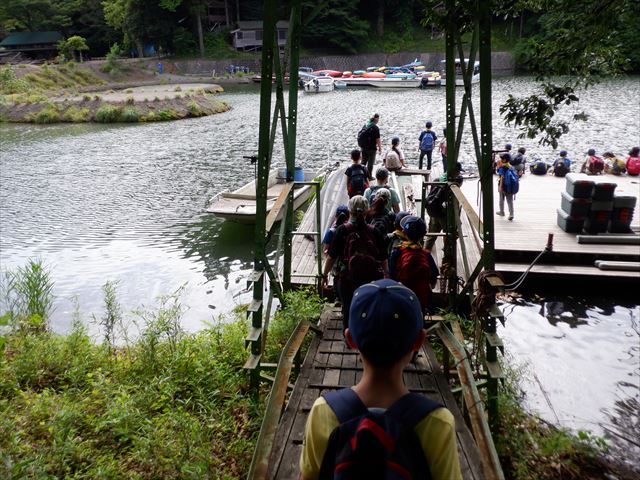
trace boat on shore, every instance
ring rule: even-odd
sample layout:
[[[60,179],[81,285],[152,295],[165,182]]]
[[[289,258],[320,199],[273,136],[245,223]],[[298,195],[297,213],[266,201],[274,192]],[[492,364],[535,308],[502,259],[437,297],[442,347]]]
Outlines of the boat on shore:
[[[256,216],[256,189],[255,179],[232,192],[225,191],[218,194],[212,198],[206,211],[222,219],[244,224],[254,224]],[[268,181],[267,200],[267,214],[270,212],[286,183],[286,169],[280,168],[271,170]],[[294,188],[294,210],[300,208],[309,198],[313,190],[311,185],[299,185]],[[296,167],[296,181],[310,181],[318,176],[320,172],[308,172]],[[282,219],[285,210],[281,210],[277,218],[278,222]]]

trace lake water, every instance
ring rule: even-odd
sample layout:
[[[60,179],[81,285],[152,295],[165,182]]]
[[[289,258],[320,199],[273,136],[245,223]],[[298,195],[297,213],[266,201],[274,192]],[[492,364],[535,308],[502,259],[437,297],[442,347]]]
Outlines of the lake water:
[[[257,154],[259,97],[257,87],[230,87],[221,97],[233,108],[224,114],[175,122],[133,125],[0,125],[0,265],[3,270],[23,265],[30,258],[41,258],[52,272],[56,301],[51,323],[56,331],[67,332],[76,300],[82,317],[89,324],[104,313],[101,287],[107,280],[118,281],[118,297],[126,316],[143,305],[153,305],[155,298],[185,286],[181,301],[187,307],[182,326],[192,332],[236,305],[251,300],[244,277],[251,268],[253,228],[230,224],[203,213],[210,198],[220,191],[234,189],[253,178],[253,168],[242,156]],[[505,333],[509,352],[532,363],[540,379],[564,405],[585,406],[572,414],[555,409],[557,416],[572,417],[570,425],[599,423],[606,413],[615,411],[617,400],[638,402],[638,307],[617,305],[614,299],[611,313],[600,304],[587,309],[583,319],[572,326],[565,317],[555,324],[539,314],[540,302],[513,306]],[[426,119],[432,120],[440,136],[445,120],[444,89],[400,91],[355,89],[325,94],[299,94],[298,164],[312,169],[333,161],[347,159],[360,126],[376,111],[381,115],[380,129],[385,144],[395,135],[400,137],[410,163],[417,164],[417,137]],[[581,102],[564,113],[565,118],[583,109],[591,116],[588,122],[574,123],[560,145],[574,158],[582,158],[587,148],[608,149],[624,155],[639,139],[640,129],[638,77],[610,80],[581,93]],[[535,140],[517,140],[517,133],[499,118],[498,107],[511,94],[528,94],[537,88],[529,78],[507,78],[494,80],[494,145],[499,146],[507,142],[526,147],[533,157],[553,158],[552,148],[539,146]],[[577,383],[564,382],[569,370],[598,392],[573,401]],[[460,153],[462,162],[471,163],[473,149],[468,133]],[[596,339],[602,348],[597,349],[598,368],[592,368],[587,351]],[[274,161],[282,161],[282,147],[275,145]],[[544,406],[535,392],[531,387],[534,407]],[[578,319],[573,303],[563,308]],[[554,421],[554,413],[539,408]]]

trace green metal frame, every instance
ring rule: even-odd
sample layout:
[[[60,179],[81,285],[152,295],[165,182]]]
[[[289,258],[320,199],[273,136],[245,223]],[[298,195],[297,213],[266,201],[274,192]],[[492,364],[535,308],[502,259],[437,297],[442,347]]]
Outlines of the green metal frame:
[[[457,311],[464,301],[468,304],[474,301],[474,285],[480,272],[495,270],[493,192],[491,58],[491,0],[477,0],[475,4],[475,20],[474,29],[468,51],[468,63],[464,63],[465,55],[462,37],[456,24],[456,0],[445,0],[445,7],[447,12],[445,33],[446,83],[447,168],[449,185],[453,184],[454,167],[458,159],[465,123],[467,119],[470,126],[480,174],[480,186],[482,194],[482,214],[473,221],[468,212],[469,206],[459,191],[455,196],[453,189],[449,189],[449,203],[452,207],[447,211],[447,240],[445,244],[444,259],[446,266],[446,285],[450,308]],[[486,355],[487,387],[487,408],[490,420],[494,429],[498,413],[498,384],[500,376],[496,343],[496,315],[481,312],[482,317],[477,319],[482,324],[485,340],[484,347]],[[460,206],[465,208],[469,220],[477,230],[482,243],[481,261],[476,265],[470,266],[466,258],[467,247],[461,234]],[[480,130],[477,125],[472,100],[472,79],[476,53],[480,61]],[[455,53],[459,58],[464,87],[459,114],[456,116]],[[459,269],[465,278],[465,286],[459,292],[458,273]],[[463,265],[458,268],[457,240],[463,257]],[[448,371],[448,353],[445,349],[445,370]]]

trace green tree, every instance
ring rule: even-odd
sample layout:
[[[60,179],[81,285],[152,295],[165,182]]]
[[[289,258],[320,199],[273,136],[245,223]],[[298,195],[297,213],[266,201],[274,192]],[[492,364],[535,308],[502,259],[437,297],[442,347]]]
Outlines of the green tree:
[[[206,12],[207,3],[206,0],[160,0],[160,6],[166,10],[173,12],[182,4],[195,19],[197,30],[199,51],[202,58],[205,54],[205,50],[202,23],[202,17]]]
[[[164,9],[158,4],[158,0],[104,0],[102,4],[105,18],[108,24],[122,32],[124,44],[130,43],[136,46],[140,56],[144,55],[144,46],[145,42],[161,43],[170,41],[177,22],[175,14]]]
[[[35,31],[56,30],[63,30],[72,26],[72,15],[80,9],[82,0],[3,0],[0,3],[0,24],[6,31],[23,30]]]
[[[342,50],[354,53],[358,52],[356,48],[368,38],[369,25],[367,21],[360,19],[358,15],[358,0],[329,0],[324,2],[323,8],[318,13],[303,29],[303,40],[306,45],[313,47],[317,46],[332,45]],[[307,15],[315,10],[317,2],[308,0],[303,2],[303,23]]]
[[[519,54],[526,59],[527,66],[541,83],[541,93],[519,98],[511,95],[500,109],[506,122],[521,129],[520,137],[539,138],[541,143],[556,147],[560,136],[569,131],[569,122],[553,119],[561,107],[579,101],[577,91],[598,81],[603,76],[610,76],[620,74],[629,64],[620,41],[624,25],[621,19],[637,17],[638,5],[637,0],[583,0],[579,2],[572,0],[497,0],[492,3],[494,15],[508,18],[519,17],[525,9],[540,15],[539,24],[540,32],[528,39],[526,46],[519,49]],[[462,34],[473,29],[476,4],[475,0],[458,0],[455,6],[454,16],[457,28]],[[422,23],[435,23],[440,29],[445,30],[446,11],[439,0],[426,0],[427,14]],[[583,112],[574,115],[573,120],[585,120],[588,116]]]
[[[82,37],[77,35],[74,35],[65,40],[60,40],[58,44],[58,49],[60,52],[66,59],[71,60],[75,58],[75,52],[79,52],[80,62],[84,61],[83,60],[82,52],[89,50],[86,40]]]

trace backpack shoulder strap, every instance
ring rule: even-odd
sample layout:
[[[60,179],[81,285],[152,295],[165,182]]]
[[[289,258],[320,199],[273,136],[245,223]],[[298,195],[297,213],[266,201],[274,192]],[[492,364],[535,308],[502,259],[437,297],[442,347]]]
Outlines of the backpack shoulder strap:
[[[401,425],[403,431],[414,428],[416,424],[433,411],[444,406],[442,404],[432,400],[423,395],[415,393],[410,393],[398,399],[385,413],[385,415],[392,418]]]
[[[345,388],[343,389],[327,392],[322,395],[327,403],[336,415],[340,424],[344,423],[353,418],[360,416],[368,411],[366,407],[355,392],[350,388]]]

